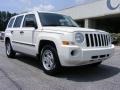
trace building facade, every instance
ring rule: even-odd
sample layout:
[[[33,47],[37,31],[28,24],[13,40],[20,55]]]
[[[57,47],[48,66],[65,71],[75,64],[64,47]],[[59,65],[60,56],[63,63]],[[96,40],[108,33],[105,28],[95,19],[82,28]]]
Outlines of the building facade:
[[[58,11],[60,13],[71,16],[74,20],[76,20],[77,23],[80,24],[81,27],[90,28],[100,29],[111,32],[118,33],[120,32],[120,0],[96,0],[96,1],[80,5],[72,7],[62,10]]]

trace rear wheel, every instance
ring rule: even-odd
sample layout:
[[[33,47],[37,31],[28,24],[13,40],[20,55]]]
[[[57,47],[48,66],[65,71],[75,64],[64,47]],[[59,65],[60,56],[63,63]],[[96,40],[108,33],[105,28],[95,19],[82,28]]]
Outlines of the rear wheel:
[[[15,51],[13,51],[10,41],[11,40],[7,40],[5,44],[6,48],[6,55],[10,58],[16,57],[14,56],[16,55]]]
[[[56,48],[54,48],[54,47],[50,45],[45,45],[47,46],[44,46],[41,52],[41,57],[40,55],[41,59],[43,70],[46,74],[53,75],[57,74],[59,72],[60,68],[60,64],[57,52]]]

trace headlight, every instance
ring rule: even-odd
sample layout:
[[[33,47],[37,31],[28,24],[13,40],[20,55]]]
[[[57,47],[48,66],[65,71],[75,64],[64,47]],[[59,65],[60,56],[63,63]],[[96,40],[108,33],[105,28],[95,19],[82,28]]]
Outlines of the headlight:
[[[82,43],[84,41],[84,37],[82,33],[77,32],[75,35],[75,39],[77,43]]]

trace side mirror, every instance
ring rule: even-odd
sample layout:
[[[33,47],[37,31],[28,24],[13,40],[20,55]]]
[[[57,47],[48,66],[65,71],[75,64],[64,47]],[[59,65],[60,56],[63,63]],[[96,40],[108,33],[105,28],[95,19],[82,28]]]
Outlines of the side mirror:
[[[36,23],[33,21],[26,21],[26,25],[24,26],[29,27],[34,27],[36,30],[38,28]]]

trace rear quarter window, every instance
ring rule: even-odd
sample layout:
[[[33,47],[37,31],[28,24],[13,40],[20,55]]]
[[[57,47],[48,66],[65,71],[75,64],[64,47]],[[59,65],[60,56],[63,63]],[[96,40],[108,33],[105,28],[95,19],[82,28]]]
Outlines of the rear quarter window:
[[[12,18],[9,23],[8,26],[8,28],[12,28],[12,26],[14,22],[15,18]]]

